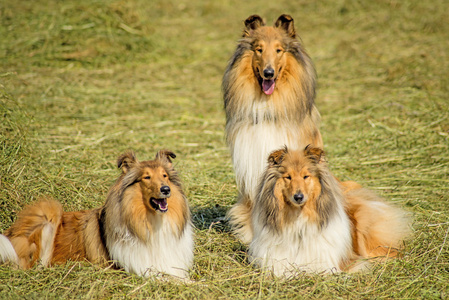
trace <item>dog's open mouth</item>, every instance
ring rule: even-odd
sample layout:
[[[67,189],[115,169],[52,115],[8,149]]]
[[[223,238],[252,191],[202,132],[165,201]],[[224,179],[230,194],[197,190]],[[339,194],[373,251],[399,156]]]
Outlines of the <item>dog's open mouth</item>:
[[[262,82],[262,88],[263,92],[267,95],[271,95],[274,91],[275,87],[275,80],[269,79],[271,80],[263,79]]]
[[[167,198],[158,198],[160,199],[154,198],[150,198],[150,203],[153,208],[157,211],[164,213],[168,210]]]

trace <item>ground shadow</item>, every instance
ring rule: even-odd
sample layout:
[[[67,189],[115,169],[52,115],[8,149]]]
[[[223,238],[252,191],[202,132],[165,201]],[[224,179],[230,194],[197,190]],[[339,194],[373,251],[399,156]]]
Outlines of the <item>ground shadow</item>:
[[[227,212],[229,208],[215,204],[217,205],[206,207],[202,207],[196,208],[194,207],[191,209],[192,213],[192,221],[196,228],[200,230],[204,230],[213,228],[215,230],[219,232],[225,232],[230,233],[231,229],[229,224],[225,217]]]

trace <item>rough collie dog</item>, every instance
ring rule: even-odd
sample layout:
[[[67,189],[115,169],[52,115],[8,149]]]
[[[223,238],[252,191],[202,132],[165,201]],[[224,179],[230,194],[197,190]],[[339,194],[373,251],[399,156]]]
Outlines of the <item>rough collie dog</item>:
[[[0,236],[0,261],[10,261],[17,264],[24,269],[31,268],[37,260],[45,266],[62,263],[68,260],[86,260],[96,263],[105,263],[110,261],[129,272],[146,277],[154,272],[162,272],[182,278],[186,278],[193,261],[193,235],[188,204],[183,192],[178,174],[173,168],[171,159],[176,157],[172,151],[163,150],[158,152],[154,160],[146,161],[138,161],[133,152],[128,152],[118,157],[118,166],[123,172],[109,192],[104,206],[96,209],[73,212],[63,212],[61,204],[53,200],[44,200],[29,206],[20,212],[15,223]]]
[[[383,202],[379,197],[352,181],[339,183],[330,172],[324,159],[323,152],[320,148],[307,147],[304,151],[291,151],[286,147],[270,154],[267,167],[259,184],[257,198],[252,214],[252,220],[254,235],[249,247],[250,260],[257,266],[271,271],[278,276],[290,276],[299,271],[323,273],[346,271],[353,271],[366,267],[367,262],[355,261],[361,258],[386,257],[396,256],[404,238],[408,233],[407,217],[404,212]]]
[[[270,152],[284,145],[294,148],[304,148],[308,143],[323,147],[321,135],[319,129],[320,115],[314,103],[316,80],[316,74],[311,60],[305,51],[296,33],[292,17],[288,15],[281,15],[273,26],[267,26],[259,15],[253,15],[246,19],[242,38],[226,69],[222,84],[227,122],[226,123],[226,139],[231,152],[239,194],[239,199],[228,215],[237,235],[245,243],[249,243],[252,237],[250,219],[250,212],[256,195],[257,183],[266,166],[266,158]]]

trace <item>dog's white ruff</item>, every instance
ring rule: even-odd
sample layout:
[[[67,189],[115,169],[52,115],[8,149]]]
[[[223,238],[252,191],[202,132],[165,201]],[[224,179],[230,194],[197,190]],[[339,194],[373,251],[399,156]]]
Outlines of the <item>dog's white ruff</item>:
[[[160,272],[186,279],[188,276],[188,271],[191,267],[193,262],[193,231],[191,223],[187,222],[186,226],[183,233],[179,238],[174,233],[173,226],[165,216],[157,213],[154,217],[159,218],[158,223],[160,227],[154,228],[149,237],[148,242],[142,241],[128,231],[125,227],[121,228],[117,228],[114,238],[107,241],[109,251],[111,259],[128,272],[134,273],[141,276],[148,276],[155,273]]]
[[[269,228],[263,226],[260,214],[256,213],[253,217],[254,237],[249,247],[249,251],[250,261],[262,268],[268,270],[272,270],[276,276],[290,276],[302,271],[321,273],[339,272],[341,263],[350,255],[352,247],[352,241],[350,232],[350,222],[345,212],[340,200],[337,206],[337,210],[333,215],[325,228],[319,229],[318,224],[309,222],[305,217],[300,215],[296,221],[286,226],[283,231],[279,233]]]
[[[297,127],[287,120],[282,121],[278,120],[275,124],[269,120],[259,120],[257,124],[245,123],[240,124],[235,135],[234,143],[231,147],[231,152],[237,184],[242,193],[247,193],[251,199],[255,199],[257,194],[257,186],[261,176],[267,166],[267,159],[270,153],[273,151],[286,146],[290,149],[303,149],[306,145],[305,138],[301,136]],[[257,116],[263,116],[269,114],[270,106],[265,104],[264,105],[255,103],[253,108],[254,110],[254,119]]]

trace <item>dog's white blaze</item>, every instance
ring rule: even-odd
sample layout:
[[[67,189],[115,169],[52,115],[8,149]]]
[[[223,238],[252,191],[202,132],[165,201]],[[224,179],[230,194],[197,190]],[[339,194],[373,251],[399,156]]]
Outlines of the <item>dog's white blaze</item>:
[[[161,214],[158,214],[154,217],[159,218],[158,223],[160,227],[154,229],[149,239],[146,243],[134,236],[125,228],[117,228],[114,241],[107,241],[111,259],[128,272],[134,273],[141,276],[149,276],[156,272],[160,272],[186,279],[188,276],[188,271],[193,263],[193,230],[190,222],[187,223],[182,236],[178,238],[173,231],[173,227],[169,220]]]
[[[339,272],[341,263],[351,253],[352,241],[350,233],[350,222],[344,210],[343,206],[339,203],[336,213],[331,218],[327,226],[320,230],[316,223],[311,223],[301,215],[294,223],[285,227],[282,233],[278,233],[263,226],[260,217],[256,215],[253,220],[254,232],[254,237],[249,247],[249,251],[250,261],[262,268],[268,270],[272,270],[276,276],[290,276],[302,271],[321,273]]]

